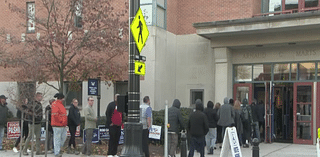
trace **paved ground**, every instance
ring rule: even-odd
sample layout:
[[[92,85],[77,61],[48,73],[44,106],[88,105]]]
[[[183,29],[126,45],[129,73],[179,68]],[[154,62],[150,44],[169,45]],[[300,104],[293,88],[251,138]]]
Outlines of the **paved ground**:
[[[260,157],[316,157],[316,146],[314,145],[300,145],[296,144],[278,143],[267,144],[261,143],[260,146]],[[0,157],[19,157],[19,154],[15,153],[14,154],[12,150],[9,150],[5,151],[0,151]],[[245,157],[250,157],[252,156],[252,152],[251,147],[249,148],[241,148],[242,156]],[[216,154],[212,155],[204,155],[208,157],[213,156],[220,156],[220,149],[216,149],[214,153]],[[64,154],[63,157],[86,157],[83,155],[76,155]],[[195,152],[195,157],[197,157],[201,155]],[[48,157],[54,157],[54,155],[49,153]],[[42,157],[45,155],[38,155],[34,157]],[[228,156],[229,157],[230,156],[231,157],[231,151]],[[96,157],[104,157],[102,156],[93,156]],[[179,153],[176,157],[180,157]]]

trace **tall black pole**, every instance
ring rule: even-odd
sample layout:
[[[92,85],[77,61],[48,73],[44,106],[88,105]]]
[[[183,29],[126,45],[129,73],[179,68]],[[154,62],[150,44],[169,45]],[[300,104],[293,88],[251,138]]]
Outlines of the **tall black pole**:
[[[125,141],[124,146],[121,153],[121,157],[143,157],[142,148],[142,125],[140,122],[140,76],[135,74],[135,65],[134,67],[135,56],[140,54],[137,49],[136,44],[132,35],[130,28],[129,29],[130,38],[129,41],[129,70],[128,93],[128,122],[125,123],[124,131],[125,135]],[[129,28],[140,6],[140,0],[129,0]]]
[[[98,89],[97,93],[98,91],[97,100],[97,124],[96,122],[97,128],[100,123],[100,106],[101,92],[101,77],[96,78],[98,79]]]

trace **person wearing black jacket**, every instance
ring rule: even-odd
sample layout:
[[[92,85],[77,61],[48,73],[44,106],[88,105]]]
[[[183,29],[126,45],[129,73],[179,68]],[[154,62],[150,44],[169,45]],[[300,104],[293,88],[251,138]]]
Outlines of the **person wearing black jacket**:
[[[175,156],[176,149],[178,144],[178,136],[180,129],[182,130],[184,130],[184,126],[182,117],[180,111],[181,102],[177,99],[176,98],[173,102],[173,106],[168,109],[168,122],[169,126],[168,130],[169,144],[168,151],[170,156],[173,157]],[[179,127],[180,125],[180,128]]]
[[[46,106],[45,111],[46,118],[48,118],[48,128],[45,129],[48,131],[47,143],[47,147],[48,153],[52,154],[54,149],[53,140],[53,129],[51,125],[51,107],[52,103],[56,100],[55,99],[51,99],[50,101],[49,99],[49,105]]]
[[[76,149],[75,137],[76,131],[77,126],[80,124],[80,113],[78,107],[78,101],[77,99],[73,99],[69,109],[68,120],[68,125],[71,137],[69,141],[68,149],[67,153],[70,154],[74,153],[74,154],[78,155],[79,153]],[[71,145],[73,145],[74,150],[72,152],[71,149]]]
[[[25,99],[25,100],[21,106],[17,108],[17,118],[19,118],[20,119],[19,124],[20,128],[21,126],[23,127],[23,131],[22,136],[26,141],[27,136],[28,138],[28,128],[29,130],[28,125],[28,121],[25,120],[26,119],[26,115],[24,113],[24,117],[20,117],[22,116],[22,112],[23,112],[27,109],[28,99]],[[13,149],[14,152],[16,153],[20,152],[17,149],[18,146],[21,140],[21,134],[18,139],[16,141],[15,145]],[[22,119],[24,119],[23,125],[22,126],[21,123]]]
[[[187,125],[187,129],[191,136],[190,149],[188,156],[189,157],[193,157],[194,155],[194,150],[196,150],[201,153],[200,154],[201,157],[204,157],[205,137],[209,130],[209,126],[207,117],[203,112],[203,107],[204,109],[202,102],[196,102],[196,111],[192,113],[191,114],[188,121]]]
[[[217,137],[217,122],[219,118],[217,114],[217,110],[219,109],[213,109],[213,107],[214,105],[212,101],[208,101],[207,106],[207,107],[204,111],[208,119],[209,131],[206,136],[206,145],[208,152],[208,154],[212,154],[215,152],[213,152],[215,145]]]
[[[42,93],[37,92],[35,96],[35,101],[33,101],[28,105],[29,109],[28,107],[29,112],[27,112],[29,119],[28,117],[29,123],[29,134],[25,142],[25,145],[23,149],[23,155],[28,155],[27,150],[29,143],[33,135],[34,136],[35,134],[36,138],[36,155],[40,155],[45,153],[41,152],[40,143],[41,127],[41,123],[43,116],[43,111],[41,102],[43,97],[42,98]],[[34,123],[33,125],[33,116],[35,120]],[[34,132],[34,135],[31,133]]]
[[[258,109],[255,99],[251,104],[252,120],[253,121],[251,125],[252,125],[255,137],[254,135],[254,137],[258,138],[258,139],[260,143],[260,132],[259,128],[258,113]]]

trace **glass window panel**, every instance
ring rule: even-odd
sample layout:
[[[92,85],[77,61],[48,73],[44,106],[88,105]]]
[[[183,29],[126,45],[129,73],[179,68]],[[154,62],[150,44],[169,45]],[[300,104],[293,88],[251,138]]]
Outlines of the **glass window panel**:
[[[270,81],[271,79],[271,64],[259,64],[257,65],[253,65],[253,75],[254,81]]]
[[[297,63],[292,63],[291,66],[291,80],[297,80]]]
[[[274,64],[274,80],[289,80],[290,66],[289,62],[288,64]]]
[[[164,23],[165,25],[164,21],[165,23],[165,10],[159,7],[157,7],[157,26],[163,28],[164,28]]]
[[[297,102],[310,102],[312,101],[311,97],[312,99],[312,87],[310,86],[298,86],[297,89]]]
[[[252,81],[252,66],[250,65],[238,65],[240,66],[235,66],[235,81]]]
[[[281,4],[282,0],[270,0],[269,3],[269,12],[281,11]]]
[[[152,26],[152,5],[141,5],[140,7],[142,11],[144,18],[146,22],[146,25],[150,26],[151,24]]]
[[[299,68],[299,80],[314,80],[315,78],[315,63],[299,63],[298,70]]]
[[[298,9],[298,0],[285,0],[285,10],[287,10]]]
[[[157,3],[161,5],[162,7],[166,6],[163,4],[165,4],[165,0],[157,0]]]
[[[297,124],[297,139],[306,139],[310,140],[311,138],[311,123],[299,122]]]
[[[318,5],[318,0],[305,0],[305,7],[317,7]]]
[[[297,104],[297,121],[311,121],[312,111],[312,109],[311,104],[306,105],[302,104]]]
[[[152,3],[152,0],[140,0],[140,4]]]
[[[241,102],[246,98],[248,100],[249,91],[249,87],[237,87],[236,98],[238,100]]]

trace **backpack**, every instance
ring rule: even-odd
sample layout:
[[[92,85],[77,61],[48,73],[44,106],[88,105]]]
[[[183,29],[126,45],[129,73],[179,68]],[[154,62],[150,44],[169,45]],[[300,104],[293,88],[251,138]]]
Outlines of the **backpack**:
[[[117,111],[117,109],[115,108],[112,116],[111,119],[112,124],[117,126],[121,126],[122,124],[122,113]]]
[[[243,121],[249,121],[249,112],[247,108],[247,107],[242,106],[241,109],[242,107]]]

